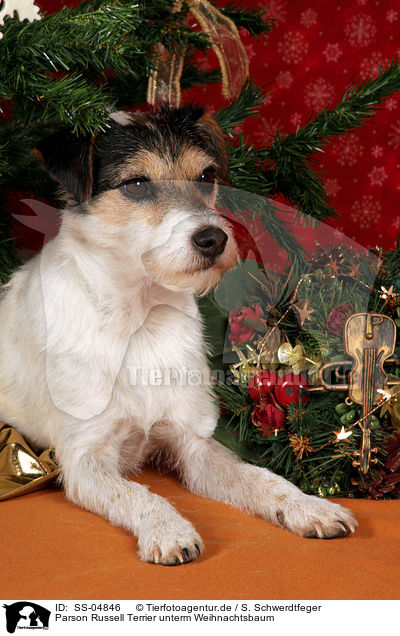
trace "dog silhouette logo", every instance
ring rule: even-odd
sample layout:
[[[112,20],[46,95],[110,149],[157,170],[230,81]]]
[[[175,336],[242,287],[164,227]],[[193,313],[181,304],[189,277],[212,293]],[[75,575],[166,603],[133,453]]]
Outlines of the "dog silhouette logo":
[[[45,608],[35,603],[28,601],[21,601],[8,605],[4,604],[3,606],[6,611],[6,627],[8,632],[12,634],[17,629],[48,629],[49,621],[51,612]]]

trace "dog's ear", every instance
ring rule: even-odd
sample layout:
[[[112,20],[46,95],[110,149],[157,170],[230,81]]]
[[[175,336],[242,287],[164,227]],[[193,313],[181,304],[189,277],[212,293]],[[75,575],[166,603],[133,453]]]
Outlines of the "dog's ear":
[[[68,131],[60,131],[44,139],[32,152],[44,170],[65,187],[78,203],[85,201],[92,196],[93,178],[93,154],[94,136],[79,137]]]
[[[220,167],[221,178],[224,183],[227,184],[229,179],[229,167],[227,150],[223,132],[213,117],[206,111],[200,118],[197,123],[197,128],[201,134],[202,138],[206,140],[209,152],[215,156]]]

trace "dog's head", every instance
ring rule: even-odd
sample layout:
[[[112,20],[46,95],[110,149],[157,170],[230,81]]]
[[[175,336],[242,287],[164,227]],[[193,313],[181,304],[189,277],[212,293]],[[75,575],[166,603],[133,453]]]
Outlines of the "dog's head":
[[[130,115],[119,113],[111,115],[109,128],[93,137],[79,138],[71,133],[57,133],[43,141],[35,152],[43,167],[69,191],[81,212],[96,218],[103,229],[108,227],[114,236],[121,236],[132,258],[139,254],[146,272],[162,284],[180,288],[193,288],[200,293],[217,284],[224,272],[238,262],[238,249],[229,224],[215,209],[218,183],[226,183],[228,178],[227,154],[222,132],[213,118],[201,108],[192,106],[175,109],[164,106],[159,113],[148,114],[138,113]]]

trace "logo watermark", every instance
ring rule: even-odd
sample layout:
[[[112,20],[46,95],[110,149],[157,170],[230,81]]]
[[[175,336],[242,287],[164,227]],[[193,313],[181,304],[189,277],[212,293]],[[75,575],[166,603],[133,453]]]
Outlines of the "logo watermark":
[[[3,606],[6,612],[6,626],[8,633],[13,634],[16,629],[48,629],[50,616],[51,612],[47,609],[33,602],[27,601],[21,601],[8,605],[4,604]]]

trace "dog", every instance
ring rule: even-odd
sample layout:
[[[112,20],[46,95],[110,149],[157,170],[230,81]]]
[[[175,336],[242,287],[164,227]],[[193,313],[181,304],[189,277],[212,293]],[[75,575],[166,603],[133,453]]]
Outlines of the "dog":
[[[304,537],[335,538],[354,532],[357,523],[350,511],[334,503],[305,494],[288,481],[266,469],[247,464],[212,438],[219,414],[217,402],[207,382],[163,381],[158,369],[194,370],[206,378],[208,370],[207,351],[196,297],[216,285],[225,271],[238,263],[239,251],[229,222],[215,209],[218,184],[228,183],[229,167],[224,137],[215,120],[200,106],[173,108],[165,106],[155,113],[111,114],[108,127],[92,137],[78,137],[69,132],[58,132],[43,141],[34,152],[43,167],[68,193],[59,234],[44,246],[42,251],[16,271],[2,290],[0,302],[0,418],[12,424],[37,447],[54,447],[67,499],[136,535],[140,560],[172,566],[193,561],[203,552],[203,541],[192,524],[181,516],[168,501],[125,476],[134,473],[161,448],[170,455],[184,485],[192,492],[245,510]],[[153,382],[132,380],[133,371],[153,370]]]

